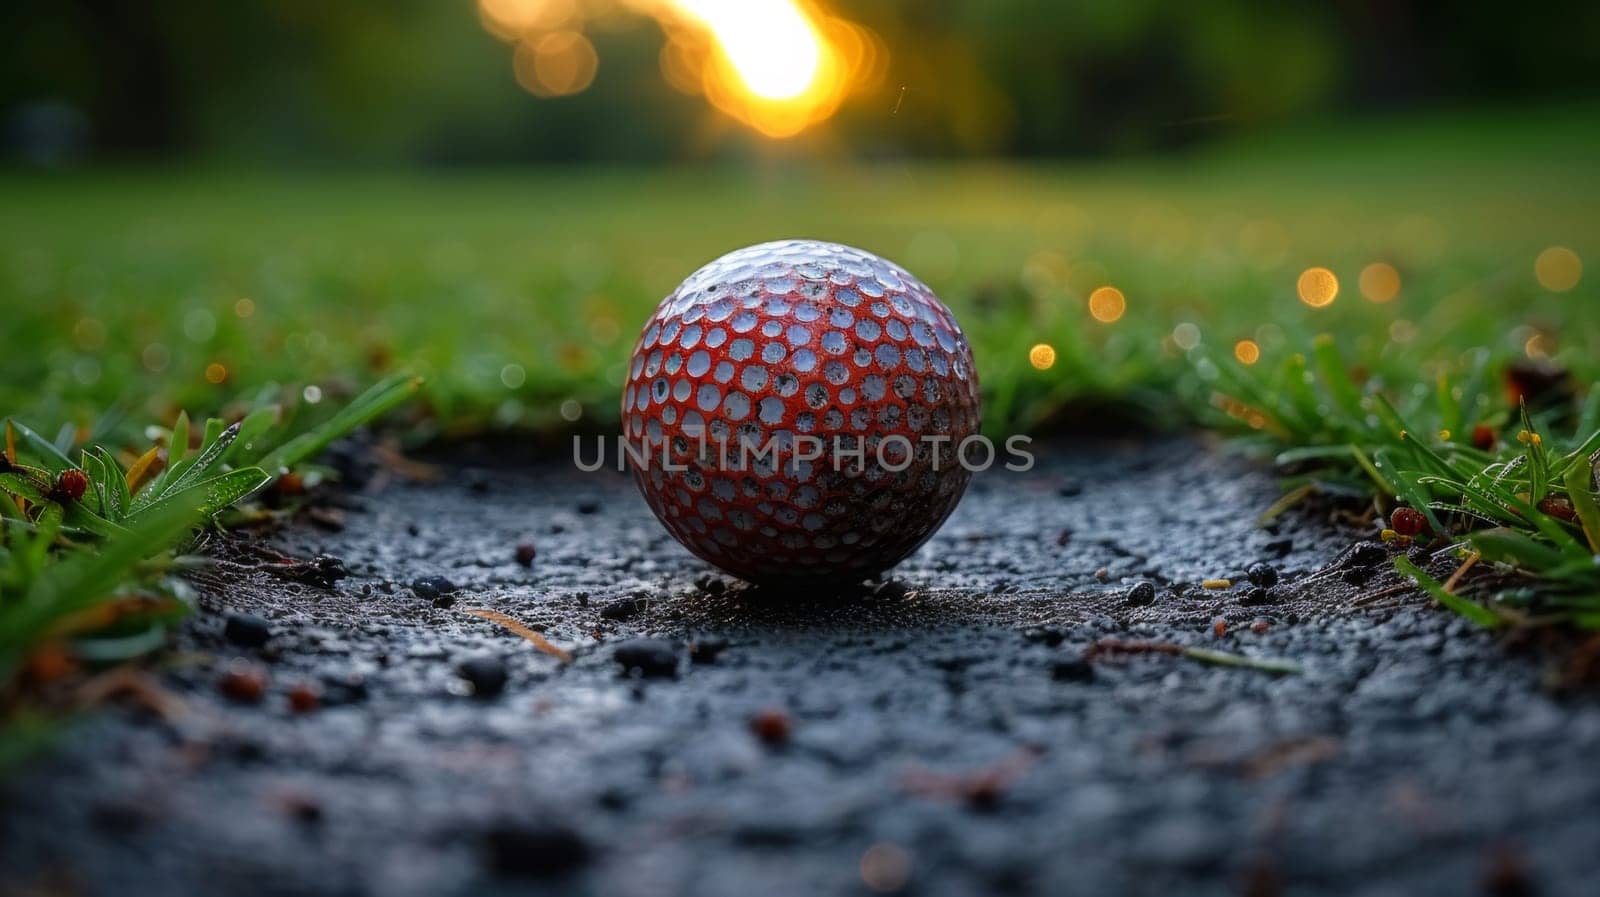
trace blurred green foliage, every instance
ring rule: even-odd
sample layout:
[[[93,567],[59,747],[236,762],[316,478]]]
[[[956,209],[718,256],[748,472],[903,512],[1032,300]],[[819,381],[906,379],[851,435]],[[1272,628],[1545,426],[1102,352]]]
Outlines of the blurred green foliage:
[[[982,0],[838,0],[823,6],[875,30],[890,51],[883,83],[852,100],[834,122],[789,144],[772,145],[734,126],[699,99],[674,92],[658,73],[661,30],[648,18],[612,13],[588,30],[602,60],[596,82],[580,96],[541,101],[521,91],[512,76],[511,49],[484,30],[471,0],[286,0],[107,2],[100,0],[15,0],[0,10],[0,27],[13,39],[0,60],[0,113],[10,151],[60,162],[84,141],[106,154],[146,153],[277,160],[378,159],[433,163],[667,159],[725,154],[933,155],[1106,153],[1183,146],[1297,117],[1546,96],[1592,96],[1600,86],[1600,69],[1592,65],[1600,5],[1568,0],[1509,8],[1488,4],[1442,5],[1418,0],[1336,4],[1174,3],[1157,0]]]

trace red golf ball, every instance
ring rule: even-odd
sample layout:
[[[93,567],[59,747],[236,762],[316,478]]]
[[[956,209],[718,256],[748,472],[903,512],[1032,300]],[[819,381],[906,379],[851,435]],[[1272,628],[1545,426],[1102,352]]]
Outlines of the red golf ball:
[[[972,473],[957,452],[980,428],[980,399],[971,349],[948,308],[922,283],[902,268],[866,251],[827,242],[792,240],[741,248],[699,269],[658,305],[632,353],[621,411],[629,464],[652,511],[687,549],[723,570],[750,581],[859,580],[892,567],[922,544],[954,509]]]

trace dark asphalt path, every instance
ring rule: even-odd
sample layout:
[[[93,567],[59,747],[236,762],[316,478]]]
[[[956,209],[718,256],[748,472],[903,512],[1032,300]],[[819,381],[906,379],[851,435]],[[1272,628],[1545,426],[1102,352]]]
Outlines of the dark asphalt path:
[[[1264,531],[1253,520],[1279,493],[1269,474],[1191,443],[1109,443],[1043,449],[1035,472],[982,474],[953,519],[888,582],[849,594],[772,595],[714,576],[667,537],[620,475],[576,475],[560,465],[487,464],[430,486],[393,481],[351,499],[340,531],[309,521],[226,548],[235,561],[259,561],[256,541],[298,558],[336,554],[352,572],[331,591],[229,566],[199,581],[201,605],[157,679],[185,705],[170,721],[121,705],[73,724],[57,749],[0,786],[0,883],[83,894],[490,894],[539,889],[562,894],[646,895],[973,894],[1525,894],[1589,894],[1600,866],[1600,704],[1543,690],[1546,663],[1392,588],[1385,564],[1313,575],[1362,535],[1301,512]],[[1167,641],[1301,663],[1302,675],[1277,676],[1161,654],[1080,658],[1105,638]],[[1266,606],[1241,606],[1249,586],[1217,591],[1196,585],[1264,559],[1286,579]],[[266,697],[255,705],[224,698],[217,682],[241,658],[266,671]],[[491,622],[464,613],[490,608],[536,628],[574,657],[568,665]],[[619,645],[656,664],[645,636],[666,640],[668,677],[620,676]],[[222,635],[230,611],[265,617],[272,634],[264,648],[244,648]],[[294,714],[287,695],[300,682],[321,690],[321,709]],[[498,697],[473,696],[458,668],[467,661],[480,685],[508,676]],[[1135,580],[1160,587],[1153,604],[1128,604]],[[447,577],[459,590],[436,596],[425,577]],[[537,547],[531,567],[515,561],[519,542]],[[764,741],[750,725],[767,710]]]

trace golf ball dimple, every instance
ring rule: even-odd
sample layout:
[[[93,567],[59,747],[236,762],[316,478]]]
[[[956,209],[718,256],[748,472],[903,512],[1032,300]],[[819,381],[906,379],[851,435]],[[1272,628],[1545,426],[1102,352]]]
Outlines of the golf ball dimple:
[[[856,580],[877,574],[904,559],[934,532],[958,503],[972,473],[957,454],[980,427],[980,400],[971,348],[950,312],[929,288],[899,266],[859,249],[819,241],[793,240],[754,245],[728,254],[698,270],[660,303],[635,345],[623,394],[622,424],[634,477],[656,517],[693,553],[732,574],[757,583],[805,579]]]

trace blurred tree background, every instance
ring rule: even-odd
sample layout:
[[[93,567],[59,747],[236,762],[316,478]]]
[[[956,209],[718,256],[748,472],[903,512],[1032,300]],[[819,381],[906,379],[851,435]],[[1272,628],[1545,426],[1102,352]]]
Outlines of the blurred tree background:
[[[868,28],[888,51],[873,85],[850,95],[833,119],[786,142],[763,141],[699,98],[674,89],[662,75],[663,26],[622,0],[587,2],[584,32],[599,59],[592,81],[571,96],[538,97],[518,85],[511,46],[484,26],[489,0],[149,0],[11,0],[0,14],[11,48],[0,60],[0,112],[7,154],[43,164],[155,157],[307,163],[502,164],[520,162],[673,160],[772,152],[859,156],[1086,156],[1171,149],[1304,118],[1551,97],[1591,97],[1600,86],[1594,51],[1600,32],[1600,3],[1559,0],[1507,10],[1494,4],[1388,0],[1262,4],[1239,0],[1187,3],[1145,0],[834,0],[825,10]]]

